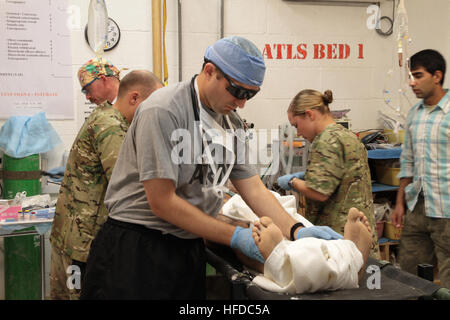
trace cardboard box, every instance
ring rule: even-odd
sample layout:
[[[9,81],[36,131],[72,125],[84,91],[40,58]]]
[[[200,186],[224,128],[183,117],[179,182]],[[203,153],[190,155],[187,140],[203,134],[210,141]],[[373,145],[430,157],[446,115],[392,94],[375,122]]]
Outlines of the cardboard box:
[[[20,206],[2,206],[0,209],[0,221],[18,221],[18,212],[22,210],[22,207]]]
[[[395,144],[398,143],[404,143],[404,134],[405,136],[404,130],[398,130],[397,134],[396,132],[395,134],[394,130],[388,129],[384,129],[384,133],[389,143]]]
[[[377,235],[379,239],[380,238],[383,237],[383,234],[385,221],[378,221],[380,222],[376,222]]]
[[[377,235],[379,240],[382,236],[383,237],[384,226],[384,222],[386,221],[378,221],[377,224]]]

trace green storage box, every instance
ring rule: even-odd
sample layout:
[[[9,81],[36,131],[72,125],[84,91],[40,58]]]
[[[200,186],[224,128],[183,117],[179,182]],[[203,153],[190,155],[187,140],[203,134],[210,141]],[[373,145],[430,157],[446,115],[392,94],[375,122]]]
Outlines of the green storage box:
[[[41,293],[41,261],[40,235],[27,235],[21,236],[4,238],[5,282],[5,296],[6,300],[38,300],[42,298]],[[40,170],[40,160],[39,155],[33,155],[23,158],[14,158],[4,154],[3,157],[3,199],[13,199],[17,192],[26,191],[27,196],[37,195],[41,193]],[[33,230],[33,227],[19,231]]]

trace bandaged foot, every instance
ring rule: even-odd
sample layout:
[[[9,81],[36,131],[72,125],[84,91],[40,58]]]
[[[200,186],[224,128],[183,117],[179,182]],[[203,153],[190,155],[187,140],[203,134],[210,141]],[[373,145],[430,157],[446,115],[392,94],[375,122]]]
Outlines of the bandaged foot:
[[[264,259],[267,259],[273,250],[283,239],[283,235],[279,227],[274,224],[272,220],[268,217],[263,217],[258,221],[254,221],[253,234],[253,238]]]
[[[364,213],[360,211],[355,208],[351,208],[349,211],[347,221],[344,228],[344,239],[353,241],[363,256],[364,264],[359,273],[359,278],[361,278],[366,263],[369,255],[372,241],[371,230],[369,222],[367,218]]]

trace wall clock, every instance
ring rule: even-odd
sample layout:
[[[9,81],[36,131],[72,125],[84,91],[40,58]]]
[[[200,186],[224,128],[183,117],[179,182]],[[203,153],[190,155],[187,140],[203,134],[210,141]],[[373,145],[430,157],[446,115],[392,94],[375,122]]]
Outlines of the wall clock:
[[[104,51],[108,51],[111,50],[116,47],[120,40],[121,34],[121,33],[120,29],[118,25],[112,18],[108,18],[107,35]],[[88,25],[86,25],[85,30],[85,38],[89,46],[88,33]]]

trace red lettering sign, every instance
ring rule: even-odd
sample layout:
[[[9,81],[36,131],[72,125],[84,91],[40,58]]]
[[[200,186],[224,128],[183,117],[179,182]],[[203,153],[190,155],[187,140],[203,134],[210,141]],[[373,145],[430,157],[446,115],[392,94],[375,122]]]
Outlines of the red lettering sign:
[[[262,54],[265,59],[272,60],[272,59],[279,60],[287,60],[296,59],[305,60],[308,55],[308,46],[305,42],[297,45],[289,44],[277,43],[275,44],[265,44]],[[312,45],[313,56],[312,57],[317,60],[323,59],[330,60],[344,60],[349,58],[351,53],[351,48],[349,44],[341,43],[330,43],[324,44],[320,43],[316,43]],[[358,59],[364,59],[363,50],[363,44],[358,44]]]

